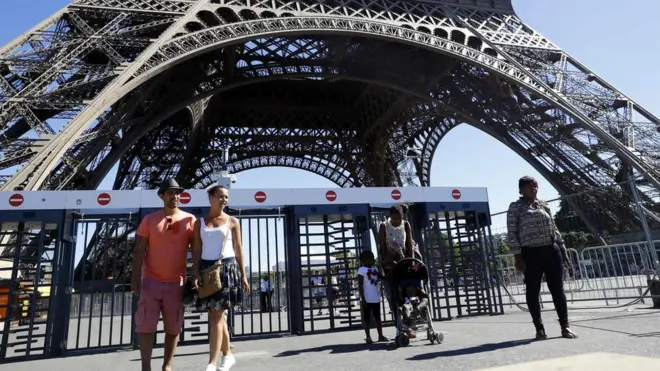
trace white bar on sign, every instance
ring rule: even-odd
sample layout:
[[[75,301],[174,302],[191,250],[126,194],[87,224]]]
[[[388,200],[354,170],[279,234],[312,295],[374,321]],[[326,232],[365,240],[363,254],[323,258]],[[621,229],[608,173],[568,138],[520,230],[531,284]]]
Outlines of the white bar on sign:
[[[229,206],[237,208],[251,208],[302,205],[356,204],[390,204],[412,202],[488,202],[487,189],[482,187],[384,187],[366,188],[357,188],[266,189],[230,189]],[[16,192],[6,191],[0,192],[0,210],[94,209],[160,208],[164,205],[156,190],[113,191],[82,190],[80,191],[34,191]],[[186,207],[205,207],[210,206],[206,190],[188,190],[189,202],[179,204]]]
[[[66,209],[107,209],[127,209],[139,207],[142,201],[142,197],[141,191],[99,190],[87,190],[83,191],[69,191],[66,197]]]
[[[61,191],[22,191],[18,192],[10,191],[2,191],[0,194],[0,210],[50,210],[65,209],[65,198]]]

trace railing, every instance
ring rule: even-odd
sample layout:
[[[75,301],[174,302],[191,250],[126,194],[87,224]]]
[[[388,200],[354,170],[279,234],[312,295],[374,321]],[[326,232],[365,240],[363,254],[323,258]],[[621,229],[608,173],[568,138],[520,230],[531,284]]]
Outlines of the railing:
[[[91,318],[122,315],[131,315],[132,311],[133,296],[131,292],[117,292],[113,293],[73,294],[71,300],[70,318]]]
[[[638,192],[637,200],[631,194],[628,181],[605,188],[593,189],[583,192],[564,196],[547,201],[556,225],[561,232],[567,248],[572,248],[580,250],[587,247],[618,244],[642,241],[647,241],[647,231],[641,219],[640,210],[646,220],[649,234],[653,240],[660,239],[660,218],[657,214],[660,208],[657,203],[658,195]],[[491,215],[491,228],[495,249],[507,254],[506,239],[507,227],[506,225],[507,211],[501,211]]]
[[[579,252],[574,249],[568,249],[570,262],[565,272],[565,283],[564,287],[569,304],[572,309],[588,309],[622,307],[642,303],[650,303],[649,284],[649,279],[657,278],[653,265],[652,255],[645,242],[637,242],[585,248]],[[498,255],[498,283],[505,293],[503,300],[504,304],[510,307],[516,306],[526,311],[525,287],[522,274],[515,269],[513,254]],[[552,303],[551,294],[543,284],[539,300],[544,306]],[[660,241],[654,241],[654,247],[657,252]]]
[[[93,318],[125,315],[130,316],[133,310],[132,305],[133,296],[131,292],[117,292],[113,293],[73,294],[71,302],[70,318]],[[235,313],[260,311],[260,292],[255,290],[248,295],[243,295],[243,301],[236,306]],[[285,310],[288,305],[288,293],[287,288],[280,288],[273,293],[272,298],[272,303],[274,308]]]

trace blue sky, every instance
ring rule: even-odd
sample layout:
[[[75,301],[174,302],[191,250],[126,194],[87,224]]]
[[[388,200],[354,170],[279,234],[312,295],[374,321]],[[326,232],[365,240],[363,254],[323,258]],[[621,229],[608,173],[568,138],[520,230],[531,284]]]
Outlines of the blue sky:
[[[655,45],[656,35],[660,35],[660,24],[657,20],[657,15],[660,11],[660,1],[648,0],[634,0],[623,3],[617,0],[513,0],[514,6],[519,16],[527,23],[626,94],[655,114],[660,114],[660,75],[656,71],[660,53]],[[449,133],[440,145],[433,160],[431,184],[435,186],[486,186],[489,192],[492,212],[504,211],[510,201],[517,197],[517,178],[526,174],[534,176],[540,180],[540,197],[548,199],[556,197],[557,193],[535,170],[505,146],[483,133],[466,125],[462,125]],[[0,15],[0,44],[5,44],[69,2],[65,0],[2,0],[3,6]],[[331,182],[317,175],[300,170],[283,168],[267,168],[252,170],[238,174],[237,188],[263,188],[263,179],[268,179],[269,187],[276,188],[333,187]],[[101,188],[108,189],[112,184],[112,179],[106,179]]]

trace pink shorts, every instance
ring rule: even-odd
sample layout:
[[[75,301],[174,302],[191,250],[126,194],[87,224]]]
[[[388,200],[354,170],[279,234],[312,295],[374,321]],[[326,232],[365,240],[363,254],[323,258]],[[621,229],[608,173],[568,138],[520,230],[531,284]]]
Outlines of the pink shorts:
[[[145,277],[142,282],[139,301],[135,317],[136,333],[156,333],[161,313],[163,317],[164,331],[167,334],[179,334],[183,326],[183,297],[184,287],[179,283],[159,282]]]

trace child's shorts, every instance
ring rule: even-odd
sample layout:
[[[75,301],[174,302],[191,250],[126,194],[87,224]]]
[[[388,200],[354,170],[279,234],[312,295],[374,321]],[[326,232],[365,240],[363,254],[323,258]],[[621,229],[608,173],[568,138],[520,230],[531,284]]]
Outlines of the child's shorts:
[[[381,313],[380,302],[376,302],[378,303],[363,303],[363,318],[368,320],[369,319],[373,317],[375,319],[380,319]]]

